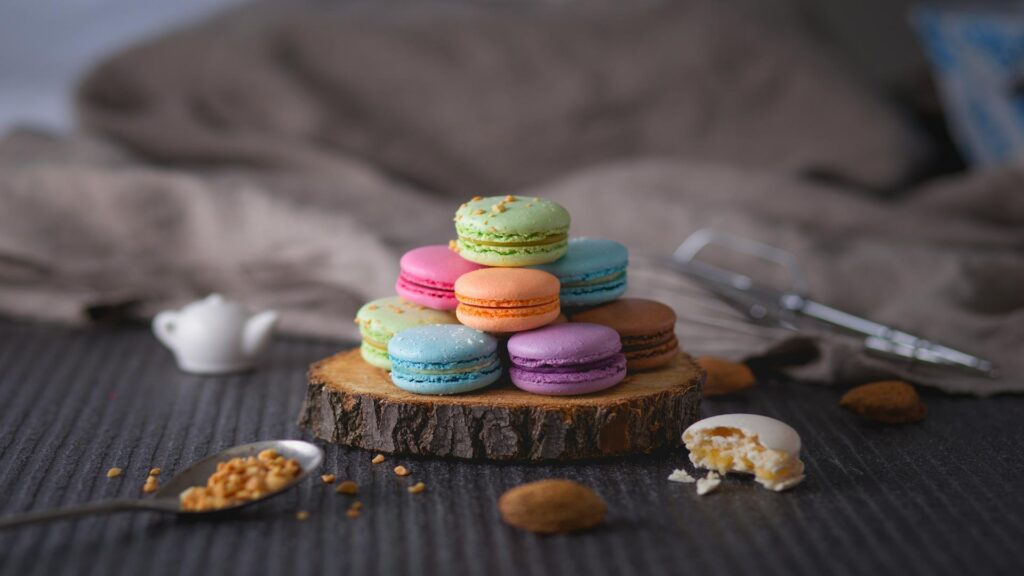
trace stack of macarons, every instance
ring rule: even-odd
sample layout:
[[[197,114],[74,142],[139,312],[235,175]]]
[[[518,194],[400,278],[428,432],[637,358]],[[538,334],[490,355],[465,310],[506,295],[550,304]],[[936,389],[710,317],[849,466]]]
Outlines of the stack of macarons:
[[[617,385],[629,371],[656,369],[673,361],[679,350],[674,333],[675,315],[671,308],[650,300],[620,299],[627,287],[628,250],[622,244],[602,238],[569,238],[570,215],[561,205],[541,198],[511,196],[476,197],[460,206],[454,217],[457,239],[446,245],[425,246],[409,251],[401,258],[395,296],[374,300],[359,309],[356,320],[363,338],[361,354],[368,363],[391,372],[391,380],[401,389],[418,394],[458,394],[486,387],[501,379],[504,359],[512,384],[525,391],[549,395],[590,394]]]

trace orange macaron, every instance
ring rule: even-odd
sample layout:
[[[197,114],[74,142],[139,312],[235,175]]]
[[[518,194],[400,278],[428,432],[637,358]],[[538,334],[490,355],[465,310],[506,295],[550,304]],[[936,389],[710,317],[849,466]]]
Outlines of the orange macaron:
[[[486,268],[464,274],[457,279],[454,286],[455,295],[458,302],[456,313],[458,320],[465,325],[487,332],[519,332],[544,326],[556,320],[560,313],[559,295],[560,281],[552,274],[538,270],[523,268]]]

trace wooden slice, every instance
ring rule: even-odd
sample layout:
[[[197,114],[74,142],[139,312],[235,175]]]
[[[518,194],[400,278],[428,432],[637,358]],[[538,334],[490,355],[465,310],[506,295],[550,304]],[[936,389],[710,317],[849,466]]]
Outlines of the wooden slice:
[[[505,381],[480,392],[453,396],[416,395],[399,389],[390,380],[388,373],[363,361],[357,349],[335,355],[311,365],[307,394],[298,423],[327,441],[378,452],[495,460],[534,460],[577,459],[645,453],[681,446],[681,432],[697,419],[705,373],[684,353],[663,369],[633,374],[610,390],[583,396],[561,397],[542,396],[521,391]]]

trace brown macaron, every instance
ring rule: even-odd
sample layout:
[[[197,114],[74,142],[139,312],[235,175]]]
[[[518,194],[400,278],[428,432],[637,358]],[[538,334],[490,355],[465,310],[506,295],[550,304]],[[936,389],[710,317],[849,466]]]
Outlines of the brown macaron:
[[[572,314],[570,319],[574,322],[588,322],[609,326],[618,332],[622,341],[622,352],[626,355],[628,371],[637,371],[658,368],[671,362],[679,353],[678,342],[674,332],[676,314],[669,306],[653,300],[634,298],[622,298],[607,304]]]

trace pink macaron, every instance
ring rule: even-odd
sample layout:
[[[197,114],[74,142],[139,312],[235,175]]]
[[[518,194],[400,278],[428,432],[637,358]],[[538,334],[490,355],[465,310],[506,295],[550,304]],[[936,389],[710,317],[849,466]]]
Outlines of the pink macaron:
[[[438,310],[455,310],[458,305],[454,292],[454,282],[464,274],[485,267],[464,259],[445,245],[431,245],[414,249],[404,254],[400,261],[400,274],[396,283],[396,293],[408,301]]]

